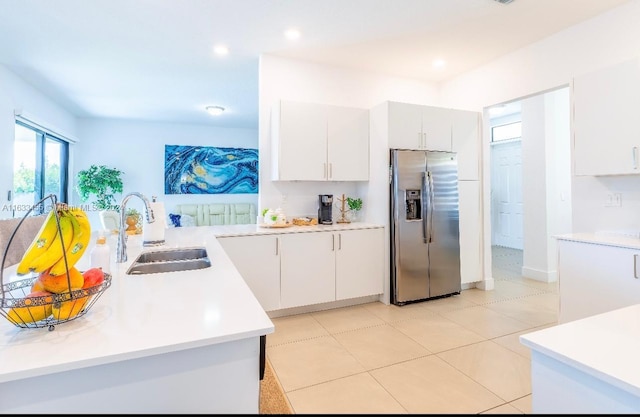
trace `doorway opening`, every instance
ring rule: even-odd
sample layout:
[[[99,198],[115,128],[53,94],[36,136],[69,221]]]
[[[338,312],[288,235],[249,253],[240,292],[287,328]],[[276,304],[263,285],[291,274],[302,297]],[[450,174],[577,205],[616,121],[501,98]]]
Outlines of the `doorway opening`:
[[[486,113],[489,121],[488,136],[490,187],[490,249],[491,275],[494,280],[510,280],[526,278],[546,282],[557,281],[556,243],[553,235],[571,232],[571,170],[570,137],[570,108],[569,87],[560,88],[521,99],[489,107]]]

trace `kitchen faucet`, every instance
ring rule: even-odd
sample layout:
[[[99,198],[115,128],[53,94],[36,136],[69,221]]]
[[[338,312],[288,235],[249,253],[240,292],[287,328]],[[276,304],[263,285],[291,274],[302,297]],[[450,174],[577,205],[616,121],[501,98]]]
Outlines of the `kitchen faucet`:
[[[126,222],[126,216],[125,214],[127,201],[133,196],[139,197],[145,203],[146,220],[147,224],[153,223],[155,219],[153,211],[150,206],[150,203],[147,197],[138,192],[131,192],[124,197],[120,205],[120,224],[117,248],[117,256],[116,263],[122,263],[127,261],[126,243],[127,237],[125,226]]]

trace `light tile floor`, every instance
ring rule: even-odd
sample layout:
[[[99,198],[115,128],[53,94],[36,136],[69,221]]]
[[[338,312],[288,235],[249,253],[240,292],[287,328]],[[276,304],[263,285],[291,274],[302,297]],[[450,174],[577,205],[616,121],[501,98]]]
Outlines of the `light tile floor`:
[[[276,331],[267,337],[267,355],[295,412],[301,414],[352,414],[359,413],[388,414],[478,413],[497,414],[531,414],[530,350],[519,343],[518,336],[556,324],[558,303],[557,283],[543,283],[521,277],[522,251],[493,247],[493,273],[496,288],[490,292],[477,289],[464,290],[460,295],[399,307],[378,302],[272,319]]]

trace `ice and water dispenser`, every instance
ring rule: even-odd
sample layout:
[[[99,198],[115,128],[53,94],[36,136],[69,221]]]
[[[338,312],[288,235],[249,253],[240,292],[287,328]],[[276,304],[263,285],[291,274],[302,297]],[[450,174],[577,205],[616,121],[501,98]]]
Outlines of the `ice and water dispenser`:
[[[405,190],[406,214],[406,220],[422,220],[421,195],[421,190]]]

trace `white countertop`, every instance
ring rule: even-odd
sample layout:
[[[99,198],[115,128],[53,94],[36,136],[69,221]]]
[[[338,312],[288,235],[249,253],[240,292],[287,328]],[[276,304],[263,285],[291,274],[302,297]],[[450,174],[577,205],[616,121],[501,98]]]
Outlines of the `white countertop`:
[[[128,262],[117,264],[112,256],[112,284],[85,315],[77,319],[57,325],[52,332],[46,328],[20,329],[0,316],[0,382],[80,368],[264,335],[274,332],[274,326],[216,239],[216,235],[210,226],[165,230],[166,245],[155,248],[142,248],[140,235],[130,237],[128,245]],[[141,251],[192,246],[205,246],[212,263],[211,268],[180,272],[142,275],[126,275],[125,271]],[[81,270],[88,269],[90,246],[76,266]],[[11,278],[15,266],[4,271],[5,284]],[[115,255],[116,239],[110,235],[108,244]]]
[[[640,249],[640,238],[633,237],[631,233],[618,232],[598,232],[594,233],[573,233],[554,236],[556,239],[561,240],[574,241],[578,242],[620,247],[634,249]]]
[[[640,304],[638,304],[555,326],[519,336],[521,343],[539,352],[612,385],[640,397]]]
[[[360,222],[353,222],[341,224],[335,223],[331,225],[297,226],[283,227],[267,227],[255,224],[222,226],[209,226],[208,228],[218,237],[227,237],[249,235],[282,234],[285,233],[300,233],[349,230],[355,230],[375,228],[380,228],[384,227],[383,225]]]

